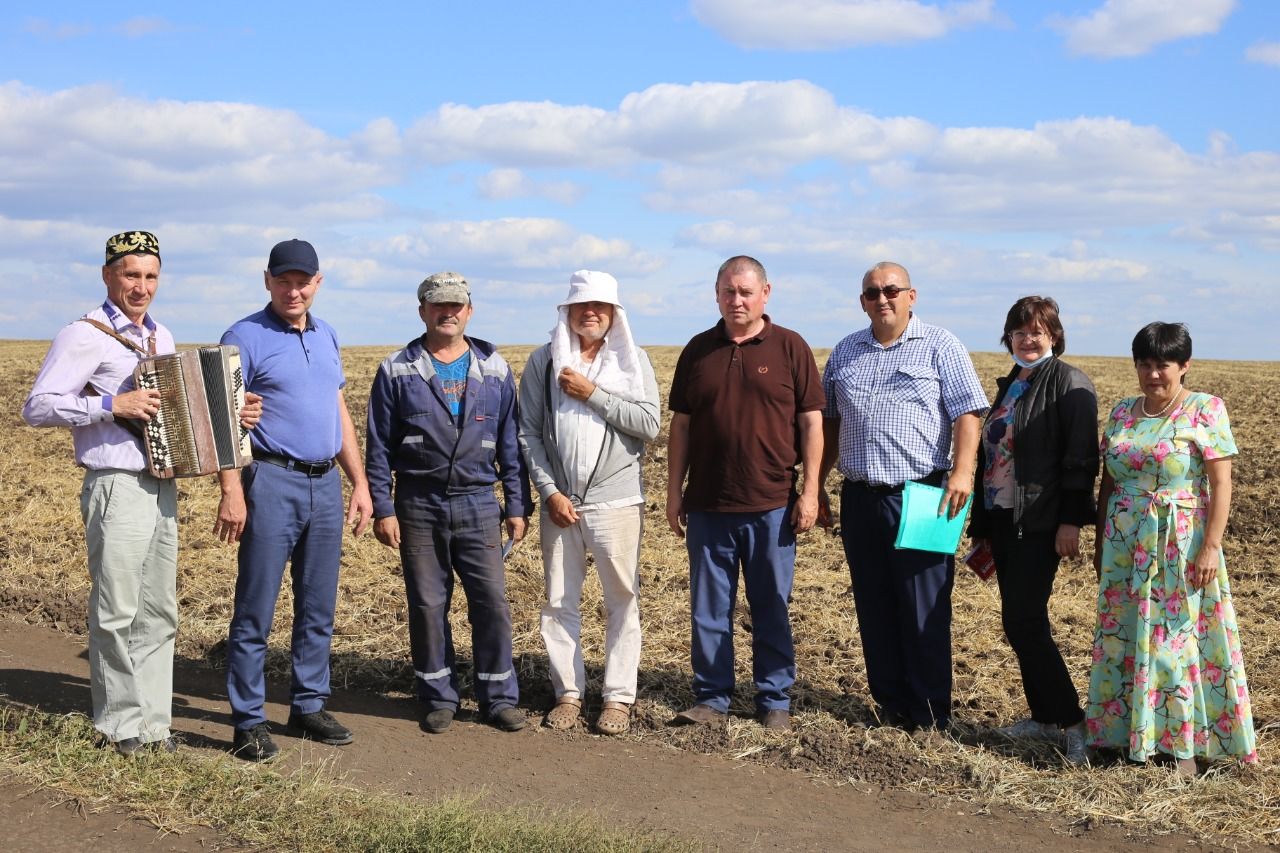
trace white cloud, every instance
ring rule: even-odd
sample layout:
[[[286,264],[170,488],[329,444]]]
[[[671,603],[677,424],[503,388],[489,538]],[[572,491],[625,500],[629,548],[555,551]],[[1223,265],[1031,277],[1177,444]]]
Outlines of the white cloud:
[[[968,229],[1055,230],[1175,226],[1212,217],[1219,210],[1232,210],[1241,215],[1262,216],[1280,190],[1280,154],[1273,152],[1234,153],[1230,139],[1215,133],[1205,154],[1195,154],[1179,146],[1160,130],[1112,118],[1082,118],[1039,123],[1031,128],[952,128],[941,133],[937,146],[915,159],[893,161],[868,167],[873,184],[885,196],[878,210],[885,225]]]
[[[403,235],[385,243],[385,250],[396,256],[401,264],[418,267],[458,264],[481,264],[490,269],[567,270],[590,267],[649,272],[661,267],[662,260],[634,247],[628,240],[582,233],[569,224],[556,219],[507,217],[493,220],[465,220],[427,223],[411,234]],[[371,247],[378,254],[382,253],[376,245]]]
[[[93,27],[87,23],[67,22],[56,22],[41,18],[28,18],[24,23],[24,31],[41,38],[59,41],[82,37],[93,33]]]
[[[1102,5],[1084,17],[1052,16],[1046,23],[1065,34],[1067,49],[1074,54],[1109,58],[1139,56],[1166,42],[1216,33],[1236,6],[1236,0],[1179,0],[1173,3],[1166,0],[1106,0]]]
[[[746,48],[776,48],[790,50],[829,50],[869,44],[897,43],[939,38],[957,28],[992,22],[994,18],[994,0],[971,0],[941,4],[925,3],[918,0],[692,0],[692,10],[699,20],[733,43]]]
[[[406,148],[429,162],[488,161],[511,167],[555,166],[581,168],[601,168],[645,162],[716,166],[731,157],[739,171],[770,172],[819,157],[848,163],[875,160],[892,153],[916,151],[930,142],[932,127],[915,118],[879,118],[854,108],[839,106],[829,91],[803,80],[777,82],[659,84],[626,96],[615,111],[542,102],[514,102],[473,107],[448,103],[416,123],[405,132]]]
[[[173,31],[176,27],[170,22],[160,17],[134,17],[119,24],[112,29],[129,38],[139,38]]]
[[[531,178],[519,169],[501,168],[490,171],[477,180],[477,189],[482,197],[493,200],[506,200],[531,197],[547,199],[562,204],[573,204],[581,198],[585,191],[583,187],[570,181],[539,181]]]
[[[49,215],[90,216],[94,210],[130,211],[149,199],[154,206],[193,216],[206,216],[212,208],[260,209],[263,215],[278,216],[281,210],[361,194],[395,179],[395,161],[366,155],[361,143],[364,138],[377,142],[387,131],[380,125],[371,126],[360,139],[346,140],[329,136],[290,111],[226,102],[186,102],[129,98],[106,86],[85,86],[47,93],[16,83],[0,84],[0,112],[6,119],[0,146],[0,203],[36,217]]]
[[[999,268],[1002,276],[1029,283],[1062,285],[1072,283],[1118,281],[1133,282],[1146,280],[1151,274],[1151,268],[1143,262],[1107,257],[1067,257],[1024,252],[1009,252],[1002,256]]]
[[[1249,61],[1273,66],[1280,67],[1280,42],[1259,41],[1246,49],[1245,57]]]

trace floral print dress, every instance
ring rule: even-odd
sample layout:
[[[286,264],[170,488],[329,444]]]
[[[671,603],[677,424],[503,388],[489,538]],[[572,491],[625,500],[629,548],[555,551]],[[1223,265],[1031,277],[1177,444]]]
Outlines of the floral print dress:
[[[1239,635],[1224,560],[1203,590],[1187,585],[1186,571],[1201,547],[1207,515],[1209,490],[1204,461],[1230,457],[1237,452],[1223,401],[1208,394],[1192,393],[1165,418],[1141,418],[1136,411],[1142,397],[1124,400],[1113,409],[1105,426],[1101,447],[1105,468],[1115,482],[1100,535],[1102,560],[1087,719],[1090,746],[1126,749],[1132,760],[1144,761],[1157,751],[1180,758],[1235,756],[1248,763],[1256,760],[1255,737]]]

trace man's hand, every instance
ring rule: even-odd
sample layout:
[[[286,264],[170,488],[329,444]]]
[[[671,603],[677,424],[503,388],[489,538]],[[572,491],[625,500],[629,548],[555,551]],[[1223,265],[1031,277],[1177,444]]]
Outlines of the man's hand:
[[[247,509],[243,493],[240,489],[227,490],[222,494],[214,527],[214,535],[223,542],[229,544],[238,542],[241,538],[247,517]]]
[[[1055,537],[1055,551],[1061,557],[1075,557],[1079,555],[1079,539],[1080,529],[1078,525],[1060,524],[1057,529]]]
[[[505,521],[505,526],[509,537],[513,543],[518,543],[523,539],[527,529],[527,520],[523,517],[508,517]]]
[[[807,497],[802,493],[798,498],[792,510],[792,517],[793,531],[797,534],[805,532],[812,528],[817,520],[819,511],[819,499],[815,497]]]
[[[683,498],[681,494],[672,495],[668,494],[666,505],[666,516],[671,530],[678,537],[684,540],[687,524],[687,515],[683,508]]]
[[[566,528],[574,524],[579,520],[579,516],[570,499],[561,493],[557,492],[549,497],[546,501],[546,505],[550,519],[557,527]]]
[[[966,472],[956,467],[948,477],[938,509],[938,515],[942,515],[945,510],[950,520],[961,514],[973,490],[973,471]]]
[[[376,540],[385,546],[398,549],[401,541],[400,530],[397,517],[393,515],[375,520],[373,526],[374,533]]]
[[[259,422],[263,413],[262,397],[256,393],[245,391],[245,403],[239,411],[239,423],[246,429],[254,429]]]
[[[152,389],[138,389],[112,397],[112,418],[120,417],[135,419],[147,422],[157,413],[160,407],[161,397],[159,391]]]
[[[583,375],[565,366],[560,372],[558,379],[558,383],[562,392],[575,399],[585,401],[594,391],[597,386]]]
[[[834,518],[832,514],[829,495],[825,490],[820,490],[818,496],[818,503],[816,525],[830,530],[834,524]]]
[[[367,485],[353,486],[346,522],[353,525],[353,535],[360,536],[369,525],[373,518],[373,507],[370,493]]]

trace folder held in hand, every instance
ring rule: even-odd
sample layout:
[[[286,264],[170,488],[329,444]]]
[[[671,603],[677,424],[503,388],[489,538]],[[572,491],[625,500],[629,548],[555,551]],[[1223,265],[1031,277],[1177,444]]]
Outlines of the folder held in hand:
[[[902,549],[912,549],[951,554],[957,550],[972,499],[972,494],[958,515],[949,519],[945,509],[940,516],[938,511],[944,492],[941,488],[911,481],[904,484],[902,496],[902,510],[895,548]]]

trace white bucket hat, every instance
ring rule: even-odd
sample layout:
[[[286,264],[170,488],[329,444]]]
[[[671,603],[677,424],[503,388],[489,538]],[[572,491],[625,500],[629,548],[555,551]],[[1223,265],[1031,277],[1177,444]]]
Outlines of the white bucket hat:
[[[573,304],[588,302],[605,302],[621,308],[618,296],[618,281],[609,273],[584,269],[574,272],[570,278],[568,294],[558,307],[566,307]]]
[[[558,306],[558,323],[550,332],[552,364],[556,375],[579,352],[579,341],[569,328],[568,315],[570,305],[588,302],[603,302],[615,306],[613,320],[606,339],[606,345],[600,356],[603,364],[595,383],[605,390],[633,401],[644,400],[643,376],[638,349],[633,338],[625,310],[619,301],[617,280],[609,273],[583,269],[571,274],[568,296]]]

